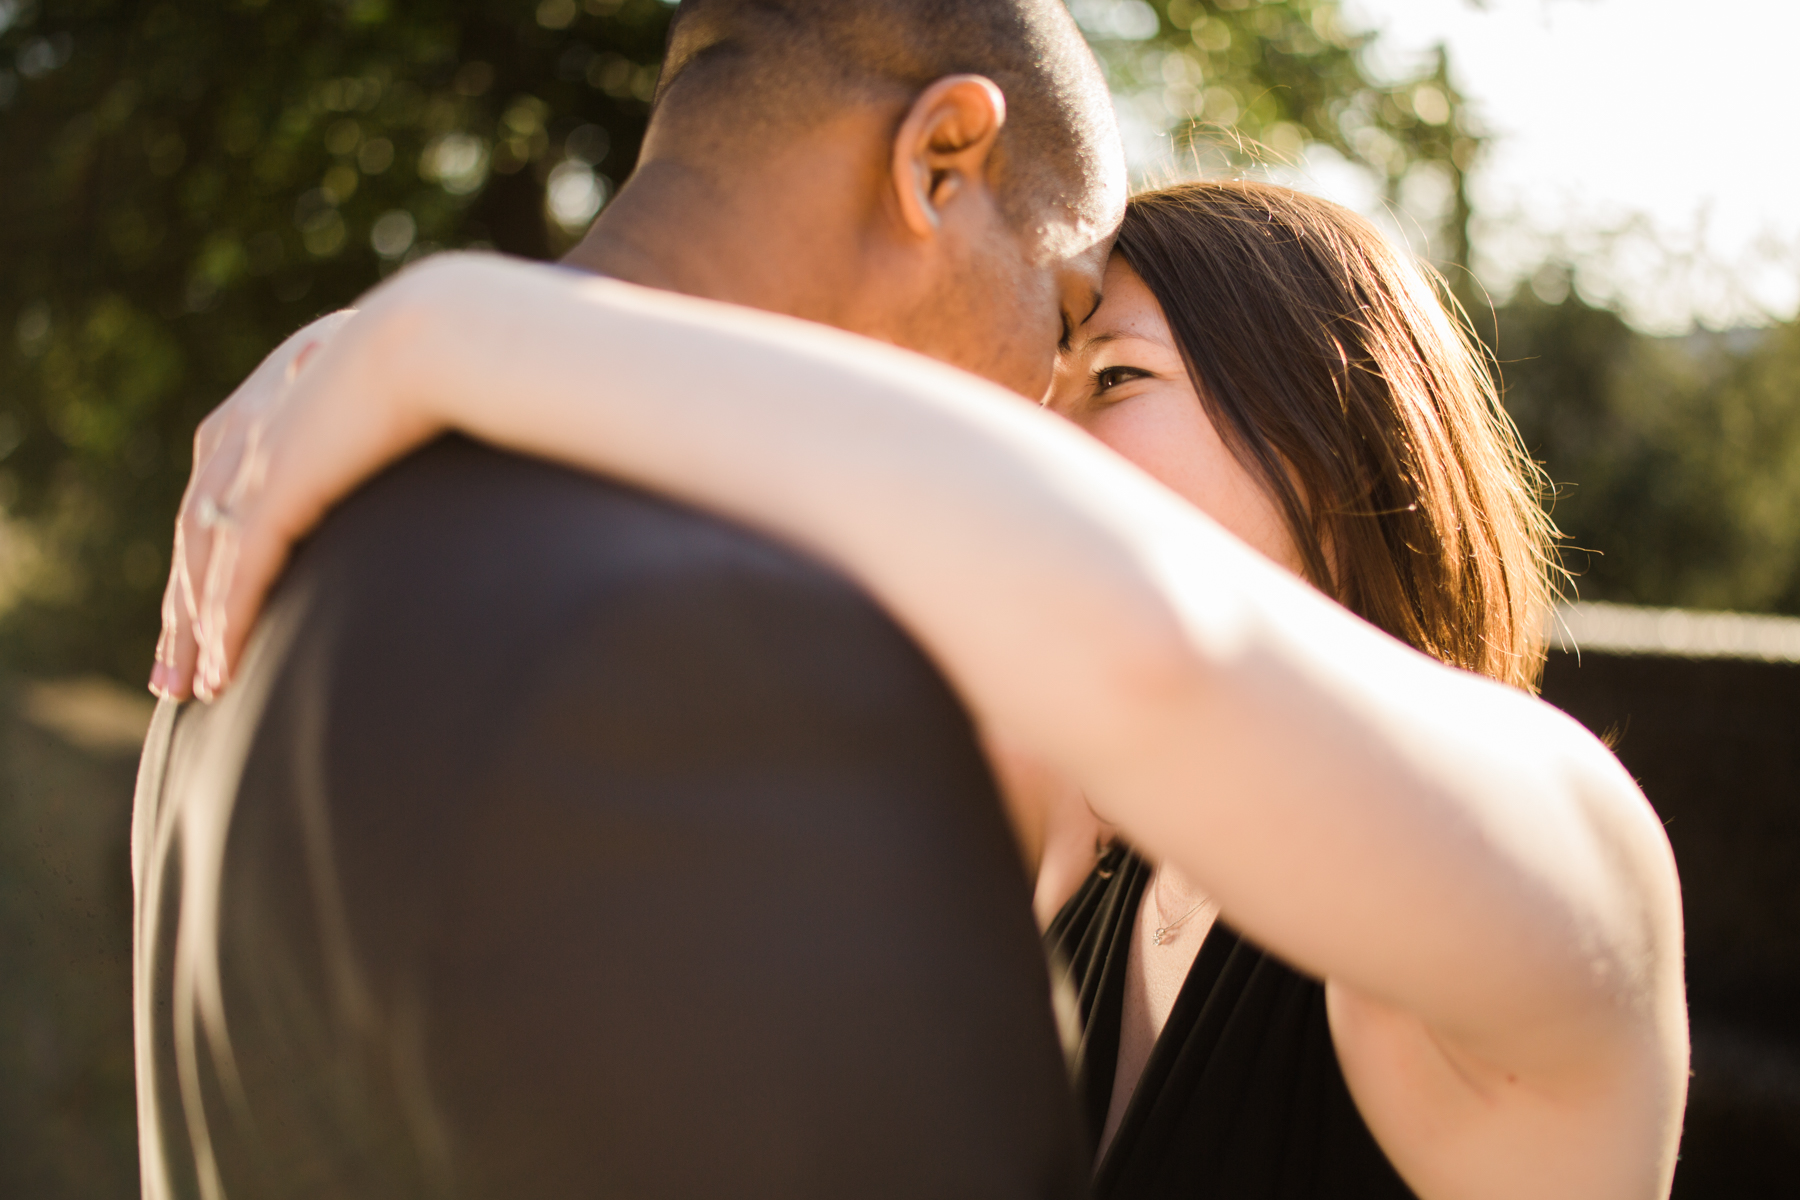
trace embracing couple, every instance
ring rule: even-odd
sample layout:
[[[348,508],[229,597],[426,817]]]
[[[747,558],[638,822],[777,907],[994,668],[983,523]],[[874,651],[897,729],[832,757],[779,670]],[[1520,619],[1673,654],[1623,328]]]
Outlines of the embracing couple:
[[[1549,521],[1481,356],[1428,274],[1339,207],[1265,184],[1189,184],[1126,199],[1121,149],[1102,76],[1058,0],[683,0],[637,172],[562,266],[449,254],[424,262],[291,339],[200,429],[152,686],[164,697],[144,754],[134,832],[140,1128],[146,1196],[803,1197],[1658,1198],[1669,1191],[1688,1069],[1678,884],[1659,822],[1605,748],[1533,695],[1552,590]]]

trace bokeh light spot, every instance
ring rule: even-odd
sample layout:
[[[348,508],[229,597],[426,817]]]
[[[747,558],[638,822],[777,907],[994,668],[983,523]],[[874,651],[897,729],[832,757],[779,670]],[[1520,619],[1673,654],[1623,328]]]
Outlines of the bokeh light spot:
[[[370,242],[376,253],[385,259],[397,259],[412,247],[416,234],[416,223],[411,214],[403,210],[394,210],[385,213],[377,219],[371,229]]]
[[[597,175],[589,164],[569,158],[552,170],[547,183],[546,206],[550,216],[566,233],[579,234],[601,209],[608,197],[608,185],[604,177]]]

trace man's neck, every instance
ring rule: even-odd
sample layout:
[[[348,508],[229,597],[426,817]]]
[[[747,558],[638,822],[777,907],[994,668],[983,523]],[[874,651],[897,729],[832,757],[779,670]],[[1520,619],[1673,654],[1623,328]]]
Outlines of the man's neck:
[[[727,190],[709,173],[670,159],[642,164],[584,238],[562,261],[567,265],[648,286],[837,324],[841,284],[834,270],[845,260],[830,246],[831,223],[810,222],[794,210],[806,200],[787,194],[782,212],[768,212],[770,194],[752,177]]]

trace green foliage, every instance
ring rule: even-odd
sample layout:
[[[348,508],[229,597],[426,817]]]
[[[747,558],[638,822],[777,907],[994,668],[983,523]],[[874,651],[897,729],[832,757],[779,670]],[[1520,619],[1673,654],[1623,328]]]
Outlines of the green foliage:
[[[572,225],[635,160],[671,8],[658,0],[330,0],[303,4],[256,1],[0,0],[0,86],[0,346],[0,581],[22,588],[6,618],[4,653],[28,670],[97,669],[134,679],[147,670],[171,522],[195,425],[280,338],[317,314],[344,305],[404,259],[438,246],[486,245],[537,258],[559,251],[570,235],[546,215],[546,186],[560,187]]]
[[[1469,203],[1464,178],[1481,151],[1484,138],[1452,80],[1446,55],[1440,50],[1428,71],[1396,81],[1374,75],[1366,54],[1374,35],[1351,31],[1336,0],[1076,0],[1070,6],[1092,38],[1115,88],[1142,118],[1172,132],[1177,156],[1210,173],[1249,166],[1295,164],[1309,144],[1326,146],[1371,172],[1390,200],[1402,203],[1439,238],[1434,256],[1449,266],[1467,268]]]
[[[1659,340],[1636,333],[1616,314],[1573,298],[1547,305],[1525,290],[1496,314],[1507,401],[1533,451],[1559,485],[1554,515],[1568,536],[1567,557],[1584,598],[1661,605],[1800,613],[1800,324],[1767,331]],[[1292,164],[1311,146],[1326,146],[1368,170],[1398,207],[1429,228],[1435,253],[1467,307],[1479,312],[1469,262],[1467,173],[1481,154],[1483,138],[1440,50],[1429,70],[1409,79],[1384,79],[1369,67],[1370,35],[1349,33],[1336,0],[1071,0],[1106,66],[1126,116],[1172,132],[1178,159],[1207,174]]]
[[[345,304],[395,266],[436,246],[489,246],[537,258],[560,252],[589,209],[634,163],[670,12],[663,0],[165,0],[0,0],[0,305],[0,655],[25,671],[142,677],[152,642],[169,535],[195,425],[281,337],[315,315]],[[1646,343],[1611,315],[1574,302],[1548,307],[1526,297],[1500,314],[1510,402],[1564,490],[1557,514],[1575,544],[1601,550],[1582,578],[1586,596],[1800,611],[1800,515],[1794,461],[1795,335],[1775,332],[1751,352]],[[1436,257],[1449,266],[1467,263],[1465,175],[1483,146],[1442,55],[1416,78],[1385,79],[1369,67],[1369,35],[1349,33],[1336,0],[1073,0],[1072,7],[1108,68],[1128,121],[1171,133],[1197,167],[1215,172],[1284,163],[1322,145],[1363,166],[1412,216],[1437,225]],[[545,216],[553,190],[569,226]]]
[[[1506,399],[1530,447],[1560,486],[1555,515],[1572,546],[1568,556],[1583,598],[1669,606],[1800,613],[1800,322],[1767,329],[1657,339],[1634,333],[1615,313],[1590,307],[1574,294],[1551,306],[1526,291],[1499,311],[1497,349],[1506,383]]]

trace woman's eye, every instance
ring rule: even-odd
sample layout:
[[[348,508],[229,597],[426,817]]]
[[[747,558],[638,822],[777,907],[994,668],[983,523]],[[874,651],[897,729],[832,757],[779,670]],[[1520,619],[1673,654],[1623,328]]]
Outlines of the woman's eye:
[[[1096,393],[1104,393],[1130,380],[1144,377],[1146,373],[1136,368],[1121,366],[1116,366],[1103,369],[1095,373],[1094,379]]]

